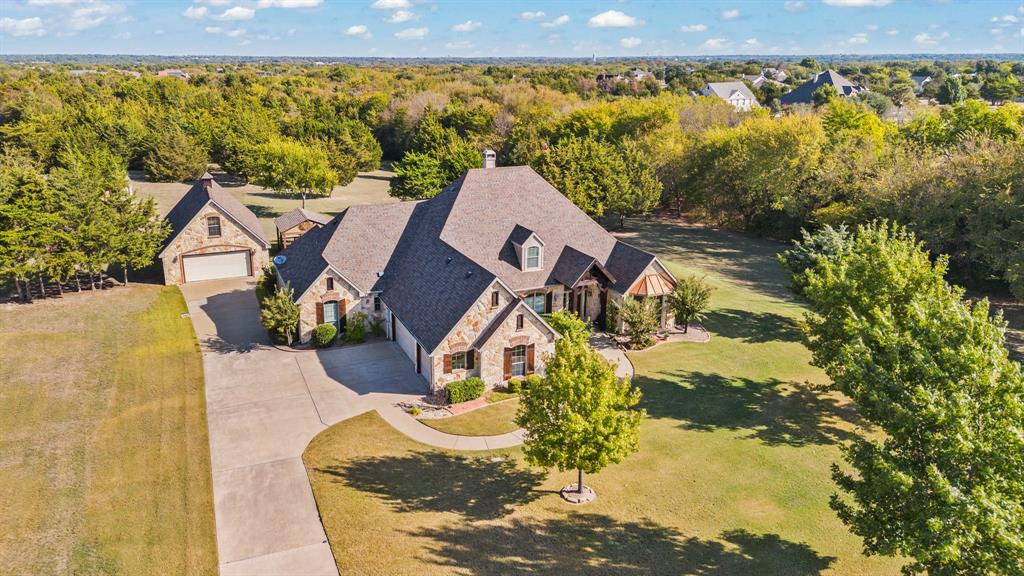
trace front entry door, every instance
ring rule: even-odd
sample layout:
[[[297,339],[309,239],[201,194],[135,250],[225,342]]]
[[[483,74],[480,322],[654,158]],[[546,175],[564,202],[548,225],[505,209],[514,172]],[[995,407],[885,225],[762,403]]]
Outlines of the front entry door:
[[[607,329],[606,323],[607,295],[607,290],[600,290],[599,299],[599,303],[600,307],[598,313],[596,324],[599,330],[604,331]]]

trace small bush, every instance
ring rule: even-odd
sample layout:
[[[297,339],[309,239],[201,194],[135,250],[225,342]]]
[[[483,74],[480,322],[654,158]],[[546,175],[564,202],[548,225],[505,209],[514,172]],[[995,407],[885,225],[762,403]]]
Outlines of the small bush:
[[[346,321],[346,326],[344,338],[346,342],[354,344],[365,342],[366,332],[366,321],[367,315],[362,312],[358,312],[349,316]]]
[[[507,388],[509,392],[517,394],[521,393],[523,387],[523,383],[521,379],[517,378],[508,379]]]
[[[330,346],[334,341],[337,335],[337,329],[333,324],[325,323],[315,327],[312,332],[311,342],[314,347],[319,348],[324,348]]]
[[[384,335],[384,320],[382,316],[371,316],[369,320],[369,326],[371,334],[375,337],[380,337]]]
[[[411,407],[406,410],[408,414],[415,417],[421,414],[421,409],[418,407]]]
[[[524,384],[524,388],[527,389],[533,388],[540,385],[542,380],[540,376],[535,374],[529,374],[525,379]]]
[[[450,383],[447,387],[448,402],[454,404],[469,401],[481,397],[485,389],[485,384],[483,380],[477,377],[471,377],[466,379]]]

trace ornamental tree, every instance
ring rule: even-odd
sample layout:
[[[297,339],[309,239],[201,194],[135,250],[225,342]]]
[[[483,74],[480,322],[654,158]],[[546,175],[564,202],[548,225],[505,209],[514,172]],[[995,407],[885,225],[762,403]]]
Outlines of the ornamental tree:
[[[545,379],[523,391],[516,423],[526,430],[524,452],[529,463],[546,467],[556,467],[561,471],[576,469],[578,474],[575,489],[580,494],[584,493],[583,473],[596,473],[609,464],[620,462],[639,448],[639,425],[646,412],[634,408],[642,397],[640,391],[632,387],[628,379],[618,379],[614,368],[603,356],[580,339],[569,337],[556,341],[554,355],[547,360]]]
[[[282,336],[287,344],[291,344],[293,335],[299,322],[300,312],[300,307],[293,299],[294,290],[286,283],[283,287],[262,301],[261,312],[261,322],[264,327],[276,335]]]
[[[677,325],[682,321],[684,334],[688,332],[688,324],[692,321],[702,321],[705,317],[704,313],[708,307],[712,290],[706,283],[704,279],[696,276],[688,276],[679,279],[676,286],[668,297],[669,302],[673,309]]]
[[[304,209],[307,195],[329,196],[339,178],[332,168],[326,151],[318,144],[306,144],[299,141],[277,138],[259,146],[255,153],[253,182],[277,192],[300,195],[302,199],[302,206]]]
[[[651,346],[654,342],[653,334],[659,329],[659,311],[657,307],[657,299],[637,298],[626,294],[620,302],[614,302],[615,312],[617,318],[622,320],[624,324],[624,329],[630,340],[630,344],[635,348],[641,349]]]
[[[852,531],[864,539],[865,553],[912,558],[903,572],[937,575],[1024,574],[1024,381],[1019,364],[1009,360],[1004,338],[1005,323],[1000,315],[990,316],[988,301],[965,302],[963,290],[944,281],[947,260],[944,256],[933,262],[914,236],[900,227],[877,223],[859,227],[848,250],[835,258],[821,258],[805,275],[805,294],[813,307],[806,319],[806,339],[816,365],[826,370],[835,388],[853,400],[860,414],[884,434],[858,437],[842,449],[846,467],[833,466],[832,476],[842,492],[832,496],[831,506]]]

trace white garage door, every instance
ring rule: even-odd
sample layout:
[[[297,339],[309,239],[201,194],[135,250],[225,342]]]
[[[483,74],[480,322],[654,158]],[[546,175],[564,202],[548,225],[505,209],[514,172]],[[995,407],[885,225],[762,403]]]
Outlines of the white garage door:
[[[188,256],[184,257],[185,282],[247,276],[249,275],[249,251],[244,251]]]

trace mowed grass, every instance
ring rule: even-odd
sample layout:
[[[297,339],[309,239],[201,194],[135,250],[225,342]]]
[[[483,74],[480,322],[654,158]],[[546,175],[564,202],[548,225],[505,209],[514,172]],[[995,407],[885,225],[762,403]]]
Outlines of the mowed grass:
[[[519,428],[513,421],[519,406],[519,400],[515,398],[490,404],[461,415],[439,419],[421,419],[420,422],[442,432],[458,435],[469,436],[484,436],[508,433],[514,431]]]
[[[899,573],[900,560],[863,556],[861,540],[849,532],[827,505],[834,488],[829,466],[841,460],[839,446],[863,425],[843,397],[821,390],[826,376],[809,364],[810,354],[800,343],[796,321],[804,310],[790,298],[774,256],[778,245],[673,222],[631,223],[623,238],[660,255],[673,272],[706,274],[715,291],[706,325],[713,335],[710,343],[674,343],[630,355],[648,416],[642,424],[640,452],[585,479],[599,494],[596,502],[577,508],[563,502],[556,491],[576,478],[573,473],[532,469],[523,462],[520,450],[476,453],[445,452],[418,445],[370,414],[338,424],[314,439],[304,457],[329,538],[342,573],[379,574],[546,574],[883,575]]]
[[[0,503],[0,572],[7,574],[200,575],[218,572],[201,355],[178,288],[137,285],[0,309]]]
[[[337,186],[328,197],[308,197],[306,203],[307,209],[333,216],[350,206],[358,205],[393,202],[399,201],[388,194],[390,179],[394,173],[384,169],[371,172],[359,173],[354,181],[345,186]],[[272,243],[276,242],[276,230],[273,220],[277,217],[301,206],[301,198],[277,193],[252,184],[234,181],[225,174],[214,171],[215,178],[258,217],[265,233]],[[160,214],[166,214],[190,188],[193,183],[164,183],[147,181],[142,173],[133,171],[130,176],[132,187],[138,194],[155,197]]]

